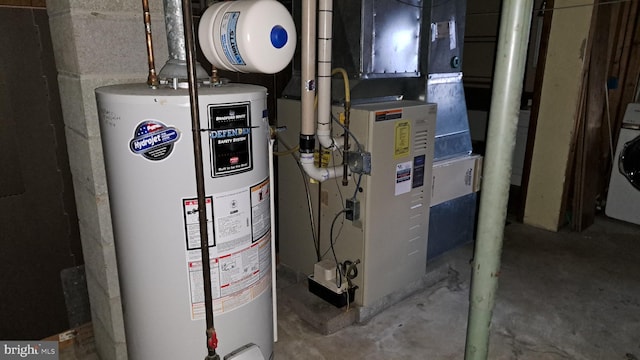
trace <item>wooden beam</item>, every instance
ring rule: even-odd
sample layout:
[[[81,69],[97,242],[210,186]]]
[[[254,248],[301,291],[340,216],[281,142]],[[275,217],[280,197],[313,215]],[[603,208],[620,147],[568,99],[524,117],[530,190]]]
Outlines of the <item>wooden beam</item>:
[[[572,225],[574,230],[581,231],[595,222],[596,203],[603,194],[604,185],[607,174],[601,152],[603,140],[608,143],[608,139],[602,139],[602,129],[606,122],[604,115],[605,103],[605,89],[607,78],[608,60],[610,47],[608,31],[610,27],[611,13],[611,7],[607,5],[601,6],[599,0],[594,8],[587,52],[588,56],[585,73],[583,92],[583,102],[578,123],[580,127],[575,133],[581,135],[577,143],[573,198]]]
[[[563,210],[564,191],[568,180],[567,169],[574,159],[570,158],[571,144],[574,135],[576,115],[581,101],[580,95],[582,87],[583,73],[588,35],[591,23],[592,8],[593,0],[556,0],[548,46],[536,128],[536,134],[528,182],[524,216],[523,221],[528,224],[546,229],[555,231],[566,222]]]
[[[620,110],[618,114],[616,126],[618,125],[616,129],[619,131],[627,104],[634,101],[638,88],[638,80],[640,76],[640,26],[638,18],[639,16],[638,2],[634,0],[635,10],[635,15],[633,18],[632,27],[630,28],[631,40],[628,55],[629,61],[627,65],[627,70],[625,78],[621,81],[622,88],[621,86],[622,93],[620,105]],[[618,132],[614,133],[617,139]]]
[[[521,183],[520,206],[517,216],[518,221],[523,222],[529,181],[532,158],[536,134],[538,115],[540,110],[541,94],[544,76],[547,53],[553,15],[553,11],[543,11],[546,9],[552,9],[554,6],[554,0],[548,0],[545,4],[542,14],[538,14],[535,16],[543,16],[543,21],[538,56],[536,60],[537,66],[534,84],[534,90],[526,145],[524,162],[523,163],[523,171]]]

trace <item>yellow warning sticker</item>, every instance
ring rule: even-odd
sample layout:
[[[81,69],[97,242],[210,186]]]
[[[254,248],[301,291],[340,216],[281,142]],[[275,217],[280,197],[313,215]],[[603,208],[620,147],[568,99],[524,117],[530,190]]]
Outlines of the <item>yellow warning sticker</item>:
[[[398,121],[395,125],[395,129],[394,158],[401,158],[410,155],[410,145],[411,125],[410,121]]]

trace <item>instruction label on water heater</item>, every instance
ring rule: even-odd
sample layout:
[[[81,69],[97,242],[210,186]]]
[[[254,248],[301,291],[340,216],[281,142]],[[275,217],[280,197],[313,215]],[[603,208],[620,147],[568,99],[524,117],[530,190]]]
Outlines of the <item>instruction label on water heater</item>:
[[[219,105],[209,105],[208,110],[210,128],[209,129],[212,177],[224,176],[251,170],[252,168],[252,160],[250,116],[250,103],[239,103],[241,104]]]
[[[185,227],[185,231],[187,242],[187,250],[199,249],[201,248],[200,237],[199,212],[198,200],[194,198],[192,199],[183,199],[183,212]],[[208,242],[209,246],[215,246],[215,242],[213,236],[213,228],[212,217],[213,213],[212,208],[212,197],[206,197],[206,205],[207,227],[209,240]]]
[[[218,314],[230,311],[250,302],[269,288],[271,281],[271,244],[269,179],[267,179],[253,186],[207,196],[207,219],[212,219],[213,229],[209,228],[215,239],[209,242],[209,248],[212,294],[214,306],[214,313]],[[197,201],[193,199],[183,199],[183,208],[187,245],[186,249],[187,267],[190,293],[191,315],[192,320],[204,319],[205,314],[200,237],[193,224]]]

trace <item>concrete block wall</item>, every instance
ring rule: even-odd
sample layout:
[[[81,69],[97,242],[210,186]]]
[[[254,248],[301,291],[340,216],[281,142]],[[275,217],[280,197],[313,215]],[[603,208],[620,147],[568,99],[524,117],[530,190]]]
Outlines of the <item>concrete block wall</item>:
[[[141,2],[137,0],[57,0],[46,2],[56,63],[70,164],[73,179],[92,315],[92,321],[97,351],[102,360],[127,359],[126,346],[114,243],[94,89],[101,86],[119,83],[144,82],[147,76],[146,46]],[[162,0],[150,0],[156,64],[158,72],[168,58],[162,6]]]

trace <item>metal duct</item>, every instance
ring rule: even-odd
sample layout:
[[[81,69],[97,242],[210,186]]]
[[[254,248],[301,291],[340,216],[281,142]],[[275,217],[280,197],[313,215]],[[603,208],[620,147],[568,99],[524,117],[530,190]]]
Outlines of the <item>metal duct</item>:
[[[332,67],[345,69],[350,79],[352,104],[405,99],[424,100],[426,67],[429,50],[429,27],[421,24],[430,18],[430,3],[423,0],[398,1],[394,0],[352,0],[348,1],[335,1],[332,8]],[[294,61],[292,79],[283,92],[283,97],[299,99],[301,86],[300,64]],[[295,21],[300,25],[302,21],[301,0],[292,0],[292,10]],[[339,90],[332,94],[335,101],[342,101],[343,80],[335,77],[332,82],[334,88]],[[396,39],[401,46],[393,45]]]
[[[182,0],[163,0],[165,22],[168,44],[169,58],[184,61],[186,62],[186,53],[184,32],[183,15],[181,6]]]
[[[173,83],[175,89],[178,85],[179,80],[185,81],[188,77],[188,72],[187,67],[183,16],[182,5],[182,0],[163,0],[164,12],[169,58],[161,70],[159,74],[160,79],[169,84]],[[197,62],[196,71],[198,80],[208,80],[208,74],[201,65]]]

